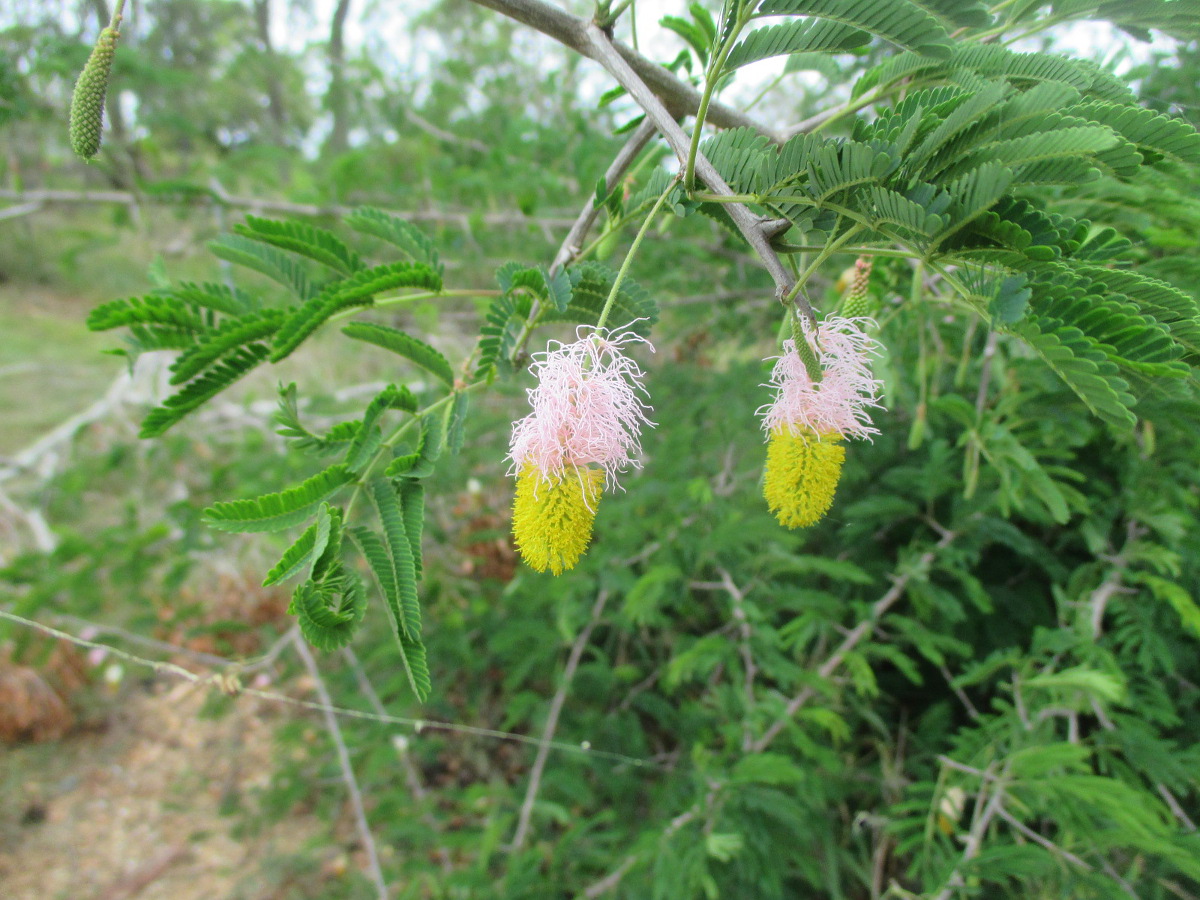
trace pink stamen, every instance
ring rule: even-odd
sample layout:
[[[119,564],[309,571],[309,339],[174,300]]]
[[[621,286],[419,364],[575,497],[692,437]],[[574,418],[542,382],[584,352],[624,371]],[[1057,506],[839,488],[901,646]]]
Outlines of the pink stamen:
[[[820,382],[812,382],[792,340],[784,341],[784,352],[773,369],[769,386],[777,390],[774,401],[760,409],[764,429],[769,433],[781,426],[794,433],[800,427],[821,434],[837,433],[849,438],[867,438],[880,432],[872,426],[868,407],[881,407],[877,396],[883,382],[872,378],[869,358],[879,355],[880,343],[865,333],[859,323],[873,325],[873,321],[866,318],[849,319],[830,316],[814,328],[802,320],[803,336],[816,354],[823,373]]]
[[[639,342],[655,348],[635,333],[599,331],[580,325],[575,343],[566,344],[551,340],[545,353],[536,354],[530,369],[537,376],[538,385],[527,392],[533,412],[514,424],[510,452],[511,472],[519,472],[531,464],[546,481],[560,476],[569,467],[593,464],[604,469],[608,487],[618,487],[616,475],[630,466],[639,466],[636,456],[641,452],[639,434],[642,424],[653,425],[644,413],[650,409],[639,394],[648,395],[640,380],[645,376],[636,363],[623,354],[625,344]]]

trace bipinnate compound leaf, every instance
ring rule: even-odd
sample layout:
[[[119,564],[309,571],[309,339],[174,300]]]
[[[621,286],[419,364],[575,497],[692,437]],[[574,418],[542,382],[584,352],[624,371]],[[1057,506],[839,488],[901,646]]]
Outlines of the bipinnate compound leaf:
[[[342,331],[350,338],[370,343],[393,352],[410,360],[428,371],[450,387],[454,385],[454,375],[452,367],[446,357],[430,345],[399,330],[382,324],[365,322],[355,322],[343,327]]]
[[[550,310],[544,311],[539,322],[576,322],[594,325],[604,307],[616,273],[601,263],[588,262],[570,269],[572,289],[570,303],[565,311]],[[609,316],[609,322],[615,327],[630,330],[645,336],[658,318],[658,306],[646,290],[631,279],[627,278],[622,281]]]
[[[314,648],[328,652],[348,645],[365,617],[366,599],[361,579],[357,575],[342,568],[339,564],[323,581],[307,580],[297,587],[288,610],[296,615],[302,635]]]
[[[333,576],[340,565],[344,535],[344,515],[342,509],[323,503],[319,510],[316,525],[317,529],[314,542],[313,558],[309,575],[313,580],[320,581]]]
[[[537,297],[543,304],[561,313],[567,309],[571,299],[571,279],[564,269],[557,270],[554,276],[549,276],[547,268],[540,266],[535,267],[525,266],[516,262],[509,262],[497,269],[497,280],[502,290],[507,294],[518,292],[530,293]]]
[[[524,294],[513,295],[506,293],[492,302],[485,317],[485,322],[481,328],[478,349],[479,358],[474,377],[490,382],[500,373],[509,374],[512,369],[511,356],[519,335],[532,310],[533,298]]]
[[[406,388],[390,385],[372,399],[364,413],[356,433],[350,444],[344,462],[352,472],[359,473],[370,463],[383,443],[384,435],[377,423],[384,413],[390,410],[400,410],[411,413],[416,411],[418,404],[412,393]]]
[[[385,471],[385,475],[390,478],[404,477],[409,479],[424,478],[432,474],[436,461],[440,455],[444,443],[445,431],[445,414],[439,410],[425,414],[422,418],[422,432],[418,448],[415,452],[396,457]]]
[[[396,487],[390,479],[382,478],[369,482],[368,491],[378,514],[384,540],[397,589],[399,625],[405,636],[412,640],[419,640],[421,635],[421,619],[416,587],[416,572],[412,551],[412,545],[407,535],[404,512],[401,506],[401,500]]]
[[[286,550],[280,560],[268,573],[262,585],[267,586],[285,581],[307,569],[309,577],[319,580],[330,565],[334,562],[342,541],[342,527],[343,515],[341,509],[323,503],[317,514],[317,521],[302,533],[298,539]]]
[[[424,519],[424,485],[422,481],[414,479],[404,479],[398,484],[399,497],[405,528],[405,533],[408,539],[416,578],[419,582],[423,573],[423,557],[421,545]]]
[[[183,353],[172,363],[170,383],[174,385],[183,383],[196,376],[232,350],[257,342],[270,339],[281,325],[286,315],[281,309],[268,309],[249,313],[239,318],[228,318]]]
[[[279,283],[302,301],[307,300],[317,292],[301,263],[292,257],[274,247],[262,244],[238,234],[227,234],[210,241],[207,247],[214,255],[231,263],[249,268]]]
[[[952,45],[948,33],[941,23],[918,5],[907,0],[778,0],[766,0],[758,6],[757,14],[765,16],[784,15],[814,16],[834,21],[872,33],[898,46],[938,59],[950,57]]]
[[[770,57],[807,52],[843,52],[867,44],[871,38],[868,33],[852,25],[825,19],[808,19],[793,20],[752,31],[731,49],[725,63],[726,69],[731,70]]]
[[[450,455],[457,455],[462,448],[465,436],[465,424],[469,409],[469,394],[465,391],[459,391],[455,395],[448,420],[446,432],[446,445]]]
[[[419,228],[411,223],[373,207],[359,207],[344,219],[345,224],[358,232],[371,235],[396,246],[413,261],[431,266],[440,277],[443,270],[437,251],[431,239]]]
[[[261,305],[256,297],[236,287],[212,282],[195,283],[191,282],[180,282],[176,285],[166,290],[168,294],[196,307],[223,315],[238,316],[258,309]]]
[[[392,551],[392,542],[402,540],[411,554],[411,545],[404,531],[403,514],[398,505],[389,501],[386,495],[395,489],[383,478],[377,483],[384,509],[380,511],[381,523],[386,515],[389,521],[384,527],[394,532],[392,538],[382,537],[372,529],[360,526],[349,529],[348,533],[372,571],[384,600],[411,687],[419,699],[426,699],[431,688],[424,646],[420,637],[420,621],[415,582],[416,568],[405,564],[403,550],[398,558]],[[371,488],[372,500],[376,499],[374,483]]]
[[[1054,328],[1052,324],[1040,325],[1027,316],[1012,328],[1066,383],[1094,414],[1117,429],[1126,431],[1135,425],[1136,418],[1131,409],[1135,403],[1127,381],[1121,377],[1115,365],[1077,328],[1067,326]]]
[[[144,438],[160,436],[185,416],[224,390],[267,358],[268,349],[264,344],[255,343],[234,350],[210,367],[199,377],[191,381],[178,392],[167,398],[160,407],[151,410],[144,419],[139,434]]]
[[[339,311],[357,306],[371,306],[377,293],[404,288],[421,288],[434,292],[440,291],[442,286],[441,278],[432,268],[423,264],[402,262],[381,265],[358,271],[354,276],[325,286],[319,294],[303,304],[296,306],[277,332],[270,361],[277,362],[288,356],[330,317]]]
[[[297,393],[295,382],[279,386],[279,407],[273,417],[277,425],[276,433],[285,438],[296,448],[317,455],[339,449],[352,442],[360,434],[362,420],[352,420],[340,422],[334,425],[323,435],[314,434],[305,427],[300,418]]]
[[[300,221],[279,221],[248,215],[245,223],[236,225],[233,230],[238,235],[288,251],[315,261],[344,275],[351,275],[362,268],[363,264],[357,253],[349,249],[343,241],[331,232]]]
[[[136,325],[161,325],[192,332],[201,332],[205,327],[193,305],[175,297],[152,294],[144,297],[123,299],[106,302],[94,308],[88,316],[87,327],[95,332]]]
[[[263,495],[257,498],[215,503],[205,511],[206,523],[219,530],[244,533],[277,531],[302,523],[315,513],[321,503],[338,490],[354,480],[354,474],[344,465],[334,465],[318,473],[295,487],[280,492]]]

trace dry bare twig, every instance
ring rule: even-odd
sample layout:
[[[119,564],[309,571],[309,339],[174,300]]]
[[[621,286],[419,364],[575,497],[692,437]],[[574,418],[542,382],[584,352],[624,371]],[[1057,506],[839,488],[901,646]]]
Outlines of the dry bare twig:
[[[557,690],[552,700],[539,744],[526,793],[519,812],[517,827],[509,848],[516,851],[523,846],[528,836],[532,812],[550,749],[566,697],[581,658],[593,631],[603,613],[610,593],[605,589],[601,589],[593,606],[590,618],[578,635],[572,647]]]
[[[353,207],[334,204],[309,204],[263,198],[231,195],[215,184],[206,189],[185,194],[145,196],[128,191],[112,190],[101,191],[40,189],[21,191],[0,188],[0,199],[22,204],[36,204],[40,207],[50,204],[110,204],[132,206],[141,203],[211,205],[218,207],[241,208],[257,214],[271,213],[311,217],[342,217],[353,211]],[[544,228],[568,227],[574,221],[564,216],[531,217],[520,213],[480,212],[464,210],[414,209],[397,211],[410,221],[452,224],[467,229],[472,218],[494,226],[533,225]],[[0,212],[2,218],[8,209]],[[34,209],[22,211],[30,214]]]
[[[387,716],[387,711],[353,648],[347,645],[342,650],[343,657],[350,666],[361,691],[374,711],[381,716]],[[406,737],[400,744],[401,736],[397,736],[398,752],[404,771],[406,784],[414,798],[419,802],[424,801],[428,793],[421,779],[420,774],[408,751]],[[443,871],[449,872],[452,868],[452,862],[448,850],[443,846],[437,846],[436,851]],[[422,821],[436,834],[442,831],[441,825],[427,809],[422,816]]]
[[[297,633],[293,639],[293,644],[312,680],[322,706],[326,726],[335,746],[344,781],[349,794],[357,828],[368,858],[368,872],[375,885],[380,900],[388,900],[389,892],[380,867],[377,849],[367,820],[360,790],[350,761],[349,754],[336,717],[332,711],[332,700],[315,660],[305,641]]]
[[[541,0],[472,0],[478,4],[491,9],[537,30],[584,56],[598,61],[608,69],[608,65],[597,53],[601,50],[592,37],[593,32],[602,34],[608,42],[607,34],[595,23],[574,15]],[[626,67],[651,89],[675,117],[694,114],[699,108],[701,95],[694,87],[682,81],[665,68],[622,43],[613,41],[610,45]],[[707,120],[722,128],[749,127],[777,142],[781,142],[780,136],[747,114],[714,100],[708,107]]]
[[[840,667],[849,653],[864,639],[871,635],[880,618],[902,597],[913,576],[928,569],[939,553],[953,541],[958,534],[947,530],[933,548],[923,554],[909,570],[894,578],[892,586],[872,607],[870,614],[854,627],[835,650],[816,671],[820,679],[827,680]],[[788,702],[783,714],[773,723],[753,745],[752,750],[757,753],[762,753],[794,717],[799,710],[816,694],[816,687],[806,686]]]

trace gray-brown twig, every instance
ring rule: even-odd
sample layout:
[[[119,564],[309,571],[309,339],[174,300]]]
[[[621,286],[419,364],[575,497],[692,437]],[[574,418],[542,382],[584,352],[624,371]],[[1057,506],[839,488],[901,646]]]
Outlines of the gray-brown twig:
[[[870,614],[856,625],[846,636],[838,647],[816,671],[821,680],[828,679],[842,664],[849,653],[865,638],[871,634],[882,615],[902,597],[909,582],[915,574],[927,570],[939,553],[955,539],[957,533],[947,530],[934,547],[922,555],[913,567],[903,574],[895,577],[891,588],[872,606]],[[789,701],[782,715],[769,727],[752,747],[753,752],[760,753],[764,751],[803,706],[816,694],[816,688],[808,685]]]
[[[353,648],[347,645],[342,651],[343,657],[349,664],[361,691],[376,714],[382,717],[387,715],[386,709]],[[398,747],[398,754],[404,771],[406,784],[415,801],[423,802],[427,795],[427,790],[421,780],[420,774],[408,751],[406,738]],[[448,850],[443,846],[439,846],[436,850],[443,871],[449,872],[452,868],[452,862]],[[441,825],[431,813],[427,810],[422,816],[422,821],[435,833],[442,831]]]
[[[608,65],[597,56],[597,46],[589,35],[593,31],[605,34],[596,24],[540,0],[473,0],[479,5],[492,9],[514,20],[530,26],[580,54],[599,61],[608,69]],[[693,114],[699,109],[701,95],[695,88],[679,79],[664,67],[619,42],[612,42],[613,51],[632,72],[656,94],[675,117]],[[722,128],[749,127],[780,143],[779,136],[746,114],[718,102],[711,102],[707,112],[707,120]]]
[[[46,189],[20,191],[0,188],[0,199],[24,204],[35,203],[40,207],[46,204],[112,204],[130,206],[140,203],[188,203],[198,205],[212,204],[217,207],[241,208],[259,214],[271,213],[311,217],[344,216],[352,212],[354,208],[335,204],[309,204],[229,194],[213,184],[206,190],[172,195],[143,196],[129,191],[110,190],[98,191]],[[408,220],[452,224],[467,228],[471,219],[477,219],[488,225],[504,226],[523,225],[557,228],[569,226],[574,221],[564,216],[529,217],[519,213],[476,212],[461,210],[414,209],[401,211],[402,216]]]
[[[554,737],[566,696],[587,643],[604,610],[609,594],[606,589],[601,589],[593,606],[590,618],[577,637],[572,647],[557,690],[552,700],[539,744],[526,793],[519,813],[517,827],[510,845],[511,849],[516,850],[523,846],[528,836],[533,807],[539,790],[551,743]]]
[[[753,631],[745,611],[744,601],[747,590],[738,586],[725,568],[718,568],[721,582],[693,582],[688,586],[694,589],[722,590],[730,596],[733,619],[740,637],[739,650],[743,663],[743,691],[746,704],[742,748],[744,752],[750,752],[753,741],[751,712],[755,704],[754,683],[758,670],[751,648],[751,642]]]
[[[305,641],[296,633],[293,638],[293,644],[312,680],[322,706],[326,726],[334,743],[342,773],[350,798],[356,824],[368,858],[368,873],[374,883],[380,900],[388,900],[389,894],[380,866],[375,843],[367,821],[361,794],[351,764],[348,751],[336,717],[331,711],[332,701],[315,660]]]
[[[683,165],[687,159],[691,140],[676,120],[676,116],[664,106],[660,99],[618,51],[609,37],[597,26],[589,25],[584,33],[589,55],[598,60],[646,113]],[[763,219],[741,203],[727,203],[725,208],[741,234],[752,247],[775,283],[777,296],[781,299],[791,291],[793,281],[767,236],[778,232],[776,219]],[[696,155],[695,172],[714,194],[729,197],[735,194],[703,153]],[[797,296],[796,303],[802,313],[815,323],[815,317],[806,299]]]
[[[943,888],[933,900],[950,900],[956,890],[966,884],[961,869],[979,854],[987,831],[992,821],[1002,810],[1002,805],[1005,794],[1003,779],[998,779],[991,783],[991,795],[984,806],[981,802],[988,792],[989,781],[985,780],[980,790],[976,805],[977,814],[965,839],[963,852],[958,863],[948,878]]]

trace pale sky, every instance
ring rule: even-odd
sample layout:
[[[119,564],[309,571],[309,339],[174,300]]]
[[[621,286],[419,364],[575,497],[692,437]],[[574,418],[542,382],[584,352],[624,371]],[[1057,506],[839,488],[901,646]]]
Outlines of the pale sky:
[[[367,39],[387,48],[396,60],[406,60],[409,72],[427,72],[431,56],[441,49],[426,43],[433,36],[426,34],[416,42],[406,26],[409,18],[428,7],[419,0],[354,0],[347,28],[348,47],[361,47]],[[1117,64],[1118,73],[1147,58],[1152,47],[1136,41],[1106,22],[1071,23],[1054,32],[1064,52],[1106,60],[1125,49],[1127,56]],[[685,46],[679,37],[656,24],[664,14],[688,18],[687,0],[639,0],[631,10],[636,13],[641,52],[651,58],[670,60]],[[323,40],[337,0],[310,0],[311,12],[275,17],[275,36],[278,43],[297,49],[314,40]],[[784,58],[761,61],[744,69],[725,97],[731,103],[747,102],[783,69]],[[584,85],[593,89],[597,96],[611,86],[611,80],[596,65],[588,67],[595,77]],[[559,3],[580,16],[591,11],[591,3]],[[628,11],[617,29],[617,37],[629,43]],[[823,77],[815,73],[798,73],[793,76],[819,86]],[[1013,46],[1018,50],[1040,50],[1040,43],[1032,40],[1027,47]],[[551,38],[537,37],[538,46],[551,46]],[[716,15],[719,4],[707,3]],[[364,24],[364,12],[368,13],[369,21]]]

